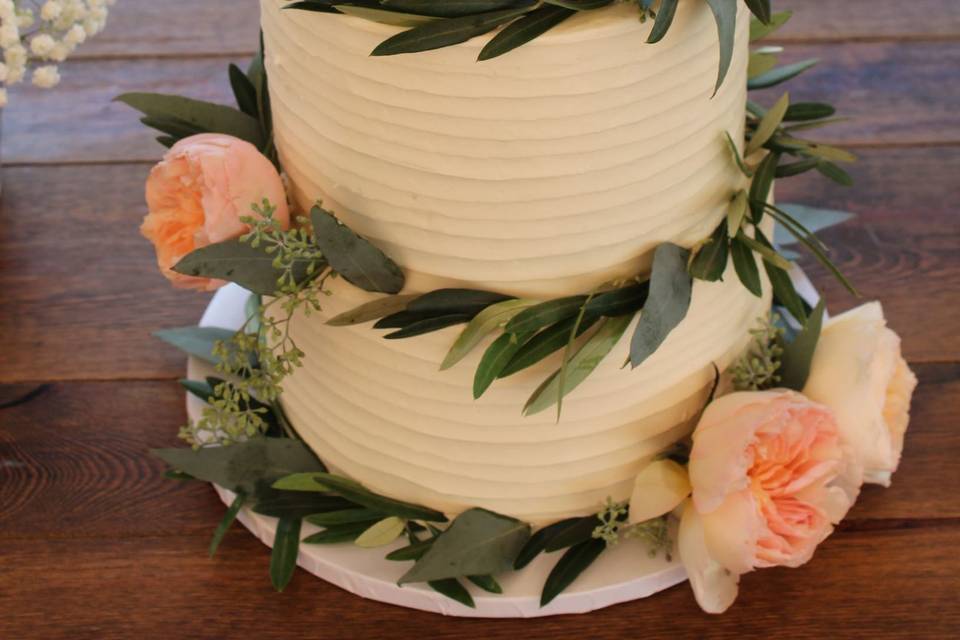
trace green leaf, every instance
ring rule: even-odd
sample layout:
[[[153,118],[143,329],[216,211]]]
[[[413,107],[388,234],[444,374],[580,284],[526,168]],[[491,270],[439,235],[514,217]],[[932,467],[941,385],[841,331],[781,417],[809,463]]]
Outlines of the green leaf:
[[[348,4],[335,4],[335,8],[341,13],[384,24],[405,27],[414,27],[431,22],[437,18],[429,16],[423,16],[409,13],[357,6],[352,6]]]
[[[277,294],[280,287],[278,282],[284,271],[274,266],[275,256],[266,252],[266,246],[255,247],[238,239],[231,239],[196,249],[172,267],[173,271],[187,276],[220,279],[233,282],[254,293],[271,296]],[[297,260],[294,264],[293,276],[298,284],[306,282],[320,275],[323,270],[323,261]]]
[[[596,527],[602,524],[596,516],[584,516],[586,517],[571,518],[560,522],[565,526],[558,527],[549,541],[545,545],[545,551],[552,552],[567,548],[590,540]]]
[[[408,305],[408,310],[412,313],[435,316],[440,315],[460,314],[475,315],[488,306],[512,299],[512,296],[486,291],[470,289],[445,288],[433,291],[418,297]]]
[[[766,73],[748,80],[748,90],[752,90],[763,89],[775,86],[787,81],[801,74],[816,65],[819,61],[818,59],[809,59],[803,61],[774,68]]]
[[[502,588],[495,578],[489,575],[480,575],[478,576],[467,576],[467,579],[474,584],[485,591],[495,594],[502,594],[503,592]]]
[[[518,334],[529,334],[568,318],[576,316],[587,300],[587,295],[578,295],[547,301],[526,309],[513,318],[505,327],[505,331]]]
[[[582,383],[596,368],[620,340],[633,318],[631,314],[602,320],[599,328],[572,356],[566,364],[566,376],[560,376],[560,369],[552,375],[533,393],[523,409],[524,415],[534,415],[552,406]]]
[[[757,169],[749,190],[749,197],[751,212],[751,218],[754,224],[759,224],[762,219],[764,211],[763,203],[767,202],[773,183],[777,166],[780,160],[780,153],[770,152],[761,162]]]
[[[764,266],[772,286],[775,298],[801,323],[805,322],[807,317],[806,308],[802,299],[797,292],[787,271],[779,268],[765,261]],[[773,246],[759,228],[755,229],[756,240],[769,249],[773,251]]]
[[[364,304],[336,316],[325,323],[331,326],[349,326],[373,321],[405,309],[410,301],[418,297],[415,293],[411,295],[395,295],[382,297]]]
[[[714,94],[719,90],[728,71],[732,60],[735,38],[737,9],[739,0],[706,0],[714,16],[717,25],[719,41],[720,55],[719,71]]]
[[[213,364],[219,363],[219,359],[213,355],[213,348],[217,342],[229,342],[236,332],[225,328],[188,326],[184,327],[156,331],[153,335],[167,343],[181,350],[206,362]]]
[[[755,17],[764,25],[769,24],[772,20],[770,0],[746,0],[746,4]]]
[[[229,66],[229,76],[231,85],[238,107],[240,111],[254,118],[259,118],[259,111],[257,93],[256,88],[247,75],[236,65],[231,63]]]
[[[537,303],[531,300],[511,299],[489,306],[474,317],[460,335],[441,364],[440,369],[445,370],[455,365],[474,349],[487,335],[504,327],[517,313]]]
[[[530,536],[530,526],[518,520],[483,509],[474,508],[461,513],[446,530],[439,534],[431,547],[401,579],[399,583],[423,582],[477,575],[495,575],[511,570],[515,558]]]
[[[829,145],[818,143],[805,142],[801,152],[807,155],[830,161],[852,163],[857,161],[857,157],[853,154],[845,150]]]
[[[728,260],[728,249],[729,242],[726,231],[726,224],[720,223],[707,241],[699,250],[691,263],[689,271],[691,276],[698,279],[711,282],[720,280],[726,268]]]
[[[441,580],[431,581],[427,584],[435,591],[470,608],[475,608],[475,604],[473,598],[467,590],[457,579],[452,578]]]
[[[392,561],[404,561],[419,560],[434,543],[435,538],[431,538],[426,540],[413,542],[408,546],[395,550],[387,555],[386,559]]]
[[[666,34],[672,24],[679,1],[680,0],[662,0],[657,12],[653,27],[647,41],[649,43],[655,43],[660,41]]]
[[[488,32],[520,15],[528,12],[537,3],[532,0],[524,2],[518,7],[434,21],[400,33],[384,41],[372,51],[371,56],[383,56],[426,51],[464,42],[474,37]]]
[[[200,480],[214,483],[235,492],[252,496],[257,493],[258,485],[271,482],[290,474],[311,469],[322,471],[324,467],[311,451],[300,441],[287,438],[257,437],[244,442],[222,447],[155,449],[150,452],[162,459],[174,469],[184,472]]]
[[[780,268],[788,271],[792,266],[789,260],[776,251],[765,246],[749,236],[742,230],[738,237],[739,241],[743,243],[753,251],[759,254],[763,260]]]
[[[753,178],[754,173],[745,163],[736,144],[728,132],[724,131],[725,140],[733,158],[737,166],[743,175],[748,178]]]
[[[789,106],[789,94],[785,93],[766,113],[761,120],[747,145],[745,154],[749,156],[752,153],[762,148],[765,143],[771,138],[781,124]]]
[[[730,249],[735,269],[738,276],[743,285],[752,293],[758,297],[762,296],[762,286],[757,263],[752,250],[742,239],[744,235],[742,230],[739,235],[732,241]]]
[[[403,339],[437,331],[453,326],[469,322],[472,317],[468,314],[452,314],[450,315],[429,317],[412,322],[399,330],[388,334],[383,337],[386,339]]]
[[[210,557],[214,556],[225,535],[237,517],[245,501],[246,497],[242,493],[238,493],[227,510],[217,527],[209,546],[208,552]]]
[[[379,5],[400,12],[447,18],[473,15],[496,10],[509,8],[517,4],[517,0],[379,0]]]
[[[521,341],[519,348],[515,349],[509,361],[498,373],[496,377],[504,378],[536,364],[567,345],[572,328],[576,322],[576,317],[570,317],[554,324],[533,336]],[[585,314],[577,330],[577,336],[582,335],[600,320],[599,314],[590,313]]]
[[[773,69],[777,64],[779,57],[775,53],[762,51],[755,51],[750,54],[747,73],[748,79],[759,76]]]
[[[820,160],[817,164],[817,169],[822,175],[843,186],[853,186],[853,179],[845,170],[833,163],[825,160]]]
[[[792,342],[783,345],[783,351],[780,370],[781,386],[798,391],[802,391],[808,379],[814,353],[820,336],[825,310],[824,302],[822,298]]]
[[[277,592],[282,592],[292,578],[297,565],[297,559],[300,541],[300,535],[301,523],[300,519],[292,519],[282,518],[278,521],[270,563],[270,574],[272,583]]]
[[[520,570],[524,568],[541,553],[546,550],[546,545],[553,540],[556,535],[565,530],[574,523],[584,520],[586,518],[570,518],[551,524],[536,531],[531,537],[518,554],[514,562],[514,570]],[[596,519],[590,516],[590,519]]]
[[[796,176],[816,168],[819,164],[820,160],[816,158],[806,158],[795,162],[778,165],[775,171],[775,178],[782,178]]]
[[[474,399],[480,398],[490,386],[494,380],[498,378],[522,347],[527,338],[527,334],[520,334],[509,332],[501,335],[490,345],[484,353],[474,375],[473,390]]]
[[[789,214],[805,228],[811,232],[816,233],[824,229],[841,224],[854,217],[852,213],[842,211],[818,208],[792,203],[782,203],[778,207]],[[796,243],[796,238],[787,231],[783,226],[778,224],[775,228],[774,242],[781,246]]]
[[[559,6],[545,5],[519,18],[505,28],[487,43],[481,51],[478,57],[480,61],[491,59],[504,54],[542,35],[577,12],[574,10]]]
[[[736,237],[743,224],[749,206],[747,193],[743,190],[739,190],[735,195],[728,210],[727,223],[727,235],[731,238]]]
[[[149,118],[172,118],[183,122],[203,132],[227,134],[247,141],[262,150],[265,142],[262,135],[260,124],[256,119],[240,111],[227,106],[178,96],[153,93],[125,93],[115,99],[141,112]]]
[[[303,518],[310,515],[353,508],[355,505],[339,496],[298,491],[282,491],[270,488],[264,484],[257,489],[256,501],[252,508],[255,513],[272,517],[283,518]]]
[[[600,555],[606,548],[606,543],[599,539],[592,539],[572,547],[562,556],[549,575],[545,583],[541,597],[541,607],[545,606],[553,600],[579,577]]]
[[[312,514],[305,518],[308,522],[317,526],[325,527],[329,527],[347,524],[368,523],[373,523],[383,518],[383,514],[371,509],[361,508],[350,508],[347,509],[322,513]]]
[[[329,492],[333,491],[327,486],[319,482],[315,472],[301,472],[291,474],[278,479],[271,485],[271,488],[284,491],[325,492]]]
[[[371,492],[352,480],[327,473],[317,473],[316,479],[320,486],[330,489],[350,501],[367,508],[375,510],[386,515],[390,515],[413,520],[422,520],[430,522],[446,522],[447,518],[440,512],[435,510],[381,496]]]
[[[365,548],[373,548],[387,545],[393,542],[404,533],[406,524],[404,520],[395,516],[391,516],[377,522],[364,531],[354,542],[357,546]]]
[[[631,367],[635,368],[655,352],[669,334],[685,317],[690,305],[692,280],[687,270],[689,251],[673,244],[665,243],[658,246],[655,251],[650,282],[650,295],[643,310],[631,341],[630,356]]]
[[[751,20],[750,31],[750,41],[753,42],[767,37],[780,28],[793,16],[791,11],[777,13],[772,15],[768,23],[765,24],[759,20]]]
[[[313,225],[315,240],[331,267],[349,282],[367,291],[395,294],[403,288],[405,280],[403,272],[390,258],[368,241],[354,233],[350,228],[338,221],[336,217],[319,206],[314,206],[311,212],[311,220]]]
[[[803,102],[791,104],[784,117],[784,121],[790,122],[820,120],[818,119],[827,118],[834,115],[836,111],[834,107],[828,104],[811,102]]]
[[[339,544],[347,542],[353,542],[370,527],[368,522],[358,522],[326,527],[324,530],[311,535],[302,541],[307,544]]]

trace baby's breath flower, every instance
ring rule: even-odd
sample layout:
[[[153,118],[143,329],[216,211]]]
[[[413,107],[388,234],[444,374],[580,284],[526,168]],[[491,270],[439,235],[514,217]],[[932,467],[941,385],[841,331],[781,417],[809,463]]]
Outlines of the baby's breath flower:
[[[31,39],[30,44],[30,49],[33,54],[42,58],[48,57],[51,52],[55,47],[57,43],[51,35],[47,34],[38,34]]]
[[[41,19],[47,21],[53,21],[60,17],[63,10],[63,4],[58,0],[49,0],[41,7],[40,14]]]
[[[35,86],[42,88],[51,88],[57,85],[60,81],[60,77],[58,69],[55,65],[46,65],[37,68],[33,71],[32,82]]]

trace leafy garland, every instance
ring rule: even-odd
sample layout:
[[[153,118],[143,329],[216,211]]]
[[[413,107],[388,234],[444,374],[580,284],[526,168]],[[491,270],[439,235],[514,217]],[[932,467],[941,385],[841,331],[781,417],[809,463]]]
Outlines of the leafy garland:
[[[192,327],[162,331],[159,337],[214,365],[224,376],[180,383],[206,403],[201,420],[180,430],[194,448],[155,451],[171,468],[170,477],[213,482],[237,494],[209,545],[212,554],[243,507],[278,519],[270,570],[273,585],[281,591],[293,576],[299,545],[351,542],[367,547],[383,546],[404,537],[408,544],[386,555],[388,560],[415,562],[400,583],[421,582],[468,607],[474,604],[463,579],[495,594],[501,591],[495,576],[524,567],[540,554],[564,551],[545,582],[540,604],[550,603],[607,549],[625,536],[644,539],[653,553],[670,550],[667,516],[631,526],[626,521],[628,504],[609,502],[595,515],[565,519],[534,532],[526,522],[474,507],[449,522],[441,512],[378,495],[349,479],[329,474],[321,461],[298,438],[278,403],[282,381],[305,357],[286,329],[294,313],[319,310],[327,279],[339,276],[368,291],[398,294],[405,280],[397,264],[317,204],[295,229],[283,231],[274,219],[272,203],[262,202],[244,220],[251,230],[239,239],[204,247],[185,257],[174,269],[184,274],[232,280],[254,293],[246,324],[238,331]],[[770,109],[748,104],[746,158],[728,136],[732,157],[752,186],[733,195],[728,215],[700,247],[689,250],[667,243],[656,248],[651,276],[610,283],[589,293],[545,302],[522,300],[491,292],[448,288],[418,296],[390,295],[331,319],[332,326],[379,320],[374,327],[393,329],[387,339],[406,338],[466,322],[466,326],[441,366],[451,368],[493,331],[503,331],[484,354],[475,377],[474,395],[479,397],[495,379],[520,371],[563,349],[563,364],[542,384],[524,409],[533,414],[560,402],[619,341],[636,313],[643,311],[631,341],[630,362],[635,367],[651,354],[686,314],[693,279],[718,280],[730,259],[744,287],[760,296],[760,279],[753,253],[759,254],[774,288],[776,316],[755,330],[751,347],[731,371],[737,389],[803,388],[824,315],[823,303],[813,309],[799,296],[787,274],[788,255],[759,231],[764,215],[771,215],[792,238],[776,238],[777,245],[799,241],[848,286],[813,231],[844,220],[848,214],[767,203],[773,179],[815,170],[843,185],[850,177],[834,163],[855,159],[844,151],[796,137],[796,132],[834,122],[832,106],[810,103],[791,104],[785,95]],[[239,109],[173,96],[127,93],[118,99],[144,112],[144,123],[162,132],[158,140],[167,146],[198,132],[226,133],[252,142],[276,163],[262,51],[245,73],[231,64],[230,76]],[[773,87],[812,67],[812,61],[776,67],[777,49],[765,47],[751,53],[750,88]],[[752,41],[771,33],[790,17],[786,12],[752,24]],[[303,520],[323,530],[300,541]],[[687,453],[682,443],[664,455],[683,459]]]
[[[646,42],[657,43],[669,32],[680,0],[661,0],[657,10],[653,9],[654,0],[305,0],[286,5],[287,9],[350,15],[382,23],[410,28],[385,40],[371,52],[372,57],[420,52],[454,45],[503,27],[481,50],[477,60],[482,61],[500,56],[541,36],[577,13],[604,9],[618,2],[628,2],[637,5],[640,20],[654,19],[654,25]],[[730,66],[734,49],[738,0],[702,0],[709,6],[717,25],[720,55],[718,75],[715,90],[720,88]],[[749,10],[762,25],[772,24],[773,17],[769,0],[745,0]]]

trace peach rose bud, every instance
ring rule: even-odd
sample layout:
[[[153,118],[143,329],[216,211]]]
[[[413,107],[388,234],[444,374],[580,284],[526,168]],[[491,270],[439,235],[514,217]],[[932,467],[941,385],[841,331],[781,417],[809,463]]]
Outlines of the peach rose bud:
[[[758,392],[738,392],[717,399],[707,407],[695,431],[689,465],[693,504],[685,510],[680,531],[680,553],[701,608],[714,614],[724,611],[735,599],[737,577],[758,568],[778,566],[798,567],[809,560],[818,544],[828,536],[853,503],[859,489],[858,467],[848,463],[848,455],[841,444],[836,420],[830,410],[791,390],[775,390]]]
[[[886,324],[880,302],[871,302],[834,317],[825,324],[812,361],[810,375],[804,391],[808,397],[830,407],[836,416],[842,438],[851,447],[862,463],[866,481],[888,487],[899,464],[909,419],[909,408],[917,380],[901,354],[900,338]]]
[[[154,244],[161,272],[178,287],[209,291],[222,286],[224,281],[187,276],[172,271],[171,267],[188,254],[201,247],[241,236],[249,229],[239,218],[254,215],[251,207],[266,199],[277,208],[273,217],[286,229],[289,224],[289,213],[283,183],[273,164],[250,143],[230,136],[218,134],[200,134],[183,139],[174,145],[151,171],[146,184],[146,198],[149,212],[141,225],[141,233]]]
[[[632,496],[630,501],[629,522],[633,524],[644,522],[671,512],[677,507],[690,495],[691,489],[686,468],[669,459],[654,460],[644,467],[636,477]]]

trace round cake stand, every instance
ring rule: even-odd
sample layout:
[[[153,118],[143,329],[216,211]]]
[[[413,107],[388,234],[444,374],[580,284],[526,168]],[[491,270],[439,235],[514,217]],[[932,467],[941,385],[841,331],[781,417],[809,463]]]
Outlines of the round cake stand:
[[[419,584],[398,586],[397,581],[409,567],[409,563],[388,561],[383,557],[390,551],[405,545],[402,541],[377,549],[360,548],[350,544],[330,545],[300,545],[298,565],[313,574],[356,595],[391,604],[452,616],[502,618],[584,613],[619,603],[646,597],[686,580],[685,570],[675,559],[669,561],[661,554],[651,558],[644,544],[635,540],[624,540],[603,554],[563,593],[545,607],[540,608],[540,592],[547,576],[561,553],[542,554],[523,570],[496,577],[504,590],[502,595],[494,595],[468,585],[477,608],[464,606]],[[228,285],[218,291],[201,319],[200,325],[235,329],[243,324],[248,293],[235,285]],[[265,544],[272,546],[277,520],[243,508],[237,519]],[[211,366],[191,357],[188,366],[188,378],[197,379],[215,373]],[[187,410],[192,419],[198,419],[203,406],[202,401],[187,393]],[[234,500],[234,494],[224,488],[213,485],[221,499],[227,506]],[[304,522],[303,535],[309,535],[320,529]]]

